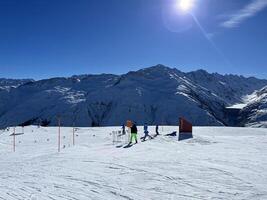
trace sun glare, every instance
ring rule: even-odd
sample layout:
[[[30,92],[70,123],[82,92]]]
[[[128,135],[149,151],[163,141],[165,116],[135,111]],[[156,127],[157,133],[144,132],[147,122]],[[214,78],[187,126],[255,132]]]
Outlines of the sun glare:
[[[180,9],[184,11],[188,11],[191,10],[194,4],[194,0],[178,0],[178,5]]]

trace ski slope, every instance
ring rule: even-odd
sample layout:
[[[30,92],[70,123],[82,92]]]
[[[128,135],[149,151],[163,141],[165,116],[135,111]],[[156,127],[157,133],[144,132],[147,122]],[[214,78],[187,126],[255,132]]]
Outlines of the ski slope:
[[[16,153],[13,152],[12,143],[13,137],[9,136],[13,131],[0,131],[0,200],[74,200],[103,199],[114,200],[175,199],[250,199],[267,199],[267,129],[211,127],[194,127],[194,139],[178,142],[177,137],[173,138],[161,135],[152,140],[141,142],[128,149],[115,147],[119,144],[113,145],[111,131],[120,129],[117,127],[89,128],[78,128],[75,133],[75,147],[72,143],[72,128],[61,128],[61,152],[58,154],[58,142],[57,127],[41,128],[30,126],[24,129],[25,135],[16,136]],[[178,127],[160,127],[160,133],[166,134],[179,129]],[[150,127],[150,133],[154,132],[154,127]],[[20,128],[16,128],[16,133],[21,132]],[[143,128],[139,127],[140,133]]]

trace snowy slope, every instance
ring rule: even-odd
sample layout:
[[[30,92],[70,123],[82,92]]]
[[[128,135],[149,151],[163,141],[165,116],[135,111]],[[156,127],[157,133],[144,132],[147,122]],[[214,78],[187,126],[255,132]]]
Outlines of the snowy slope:
[[[24,84],[29,82],[33,82],[35,80],[29,79],[10,79],[0,78],[0,118],[4,113],[6,106],[7,108],[7,103],[10,99],[9,94],[10,90],[14,89]]]
[[[75,134],[76,145],[72,146],[72,128],[61,128],[61,152],[57,153],[57,127],[41,128],[31,126],[24,129],[25,134],[16,137],[16,152],[12,153],[12,139],[9,135],[13,131],[5,132],[0,131],[0,155],[1,159],[0,166],[0,199],[7,200],[52,200],[75,199],[80,200],[121,199],[148,200],[173,199],[178,200],[207,199],[260,200],[267,199],[267,162],[266,155],[267,129],[211,127],[194,127],[194,139],[178,142],[177,137],[169,138],[161,135],[152,140],[138,144],[129,149],[117,148],[112,143],[112,137],[109,133],[114,130],[118,130],[118,127],[86,128],[78,128]],[[160,132],[164,134],[178,129],[178,127],[164,127],[160,127]],[[153,133],[154,127],[150,127],[150,133]],[[21,132],[20,128],[16,128],[16,132]]]
[[[57,124],[57,116],[60,116],[64,125],[71,125],[75,123],[79,126],[87,126],[120,125],[128,119],[131,119],[141,124],[145,122],[156,124],[156,123],[173,125],[177,124],[178,117],[183,116],[187,118],[196,125],[227,125],[227,120],[224,111],[225,107],[242,102],[242,97],[250,93],[267,85],[267,80],[261,80],[253,78],[246,78],[239,76],[228,75],[210,74],[202,70],[186,73],[160,65],[121,75],[104,74],[98,75],[85,75],[75,76],[68,78],[56,78],[30,82],[21,85],[8,91],[0,91],[0,127],[22,124],[44,124],[53,125]]]
[[[217,73],[213,73],[211,74],[207,72],[204,70],[198,70],[193,72],[189,72],[187,76],[195,82],[203,87],[208,89],[213,93],[217,95],[226,101],[230,105],[238,103],[242,103],[244,101],[243,97],[252,93],[256,90],[258,90],[265,86],[266,86],[266,80],[260,80],[256,78],[252,77],[247,78],[242,76],[232,75],[221,75]]]
[[[267,87],[265,87],[258,91],[255,91],[253,94],[249,95],[246,101],[246,106],[241,110],[240,117],[241,124],[244,124],[245,126],[262,127],[267,127]]]
[[[10,90],[12,88],[17,88],[19,86],[29,82],[33,82],[35,80],[31,79],[10,79],[0,78],[0,91],[3,90]]]

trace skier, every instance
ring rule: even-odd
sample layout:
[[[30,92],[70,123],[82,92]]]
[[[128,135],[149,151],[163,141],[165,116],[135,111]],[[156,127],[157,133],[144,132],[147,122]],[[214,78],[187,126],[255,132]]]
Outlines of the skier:
[[[145,123],[144,128],[144,135],[145,133],[144,137],[139,138],[143,140],[141,141],[145,141],[146,137],[150,137],[148,138],[153,139],[153,137],[148,134],[149,132],[148,131],[148,127],[147,123]]]
[[[125,125],[123,123],[122,128],[122,135],[125,135],[126,133],[125,129]]]
[[[129,147],[131,145],[134,139],[135,139],[135,144],[139,143],[138,142],[137,139],[137,135],[138,129],[137,131],[136,123],[133,123],[131,127],[131,136],[130,141],[128,145]]]
[[[159,130],[159,126],[157,124],[155,130],[156,131],[156,135],[154,136],[158,136],[159,135],[159,131],[157,130]]]

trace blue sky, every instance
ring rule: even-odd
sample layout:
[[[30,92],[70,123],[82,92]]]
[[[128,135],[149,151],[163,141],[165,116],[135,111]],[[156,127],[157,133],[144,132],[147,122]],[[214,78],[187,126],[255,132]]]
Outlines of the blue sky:
[[[179,8],[179,0],[22,0],[0,0],[0,77],[19,78],[32,78],[39,79],[57,76],[69,76],[74,74],[107,73],[119,74],[161,63],[168,66],[177,68],[183,71],[189,71],[201,68],[211,72],[241,74],[247,76],[255,76],[267,79],[267,0],[194,0],[194,5],[190,11],[184,11]]]

